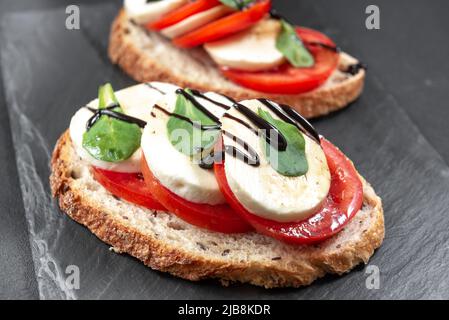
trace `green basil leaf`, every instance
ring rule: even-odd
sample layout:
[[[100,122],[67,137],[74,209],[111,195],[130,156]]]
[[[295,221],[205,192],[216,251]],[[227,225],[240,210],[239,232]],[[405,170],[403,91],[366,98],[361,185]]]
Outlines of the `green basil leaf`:
[[[83,148],[91,155],[98,160],[109,162],[118,162],[123,161],[131,157],[136,150],[140,147],[141,136],[142,132],[138,125],[130,123],[103,115],[99,119],[89,130],[84,133],[83,138]],[[124,112],[119,105],[111,85],[107,84],[99,88],[99,109],[116,104],[118,106],[112,110],[122,113]]]
[[[261,138],[261,143],[267,159],[271,166],[280,174],[285,176],[294,177],[305,175],[308,170],[308,164],[305,152],[305,140],[302,134],[297,127],[281,120],[274,119],[270,113],[259,108],[258,111],[259,116],[274,126],[284,136],[287,141],[287,147],[285,151],[280,151],[268,144],[265,139]]]
[[[237,10],[241,10],[245,8],[246,6],[255,1],[256,0],[220,0],[221,3],[227,6]]]
[[[141,134],[141,130],[136,124],[132,124],[103,115],[83,136],[83,147],[96,159],[109,162],[119,162],[130,158],[140,145]]]
[[[309,52],[297,34],[295,28],[285,20],[281,19],[280,21],[281,25],[281,31],[278,36],[276,42],[276,47],[286,58],[294,67],[312,67],[315,63],[313,55]]]
[[[211,150],[216,142],[219,134],[219,130],[202,130],[198,126],[211,125],[215,125],[215,122],[198,109],[187,99],[182,95],[178,93],[174,113],[180,115],[189,119],[197,125],[195,126],[191,123],[173,116],[170,117],[167,123],[167,131],[171,144],[180,152],[188,156],[193,156]]]
[[[118,107],[113,109],[115,110],[113,111],[122,112],[120,107],[118,101],[115,96],[114,91],[111,84],[109,83],[99,87],[98,94],[98,98],[99,102],[98,105],[99,109],[105,108],[109,106],[116,105]],[[119,110],[121,111],[116,111]]]

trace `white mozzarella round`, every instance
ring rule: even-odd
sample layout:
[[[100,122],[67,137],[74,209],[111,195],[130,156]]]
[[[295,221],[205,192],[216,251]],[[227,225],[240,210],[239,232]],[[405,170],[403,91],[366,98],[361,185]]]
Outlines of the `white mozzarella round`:
[[[225,203],[225,200],[220,190],[212,170],[207,170],[200,168],[198,164],[188,156],[176,150],[169,140],[167,129],[167,122],[170,117],[155,108],[153,112],[156,116],[151,118],[143,131],[141,147],[145,156],[145,158],[151,171],[161,184],[169,190],[182,198],[195,203],[215,205]],[[221,117],[226,110],[215,105],[201,98],[197,98],[199,102],[216,116]],[[214,93],[207,93],[206,96],[219,102],[232,106],[231,102],[222,96]],[[172,113],[176,105],[172,100],[171,102],[160,103],[160,106]]]
[[[285,62],[285,58],[281,52],[276,49],[276,40],[281,28],[279,21],[271,19],[267,19],[257,23],[254,27],[237,34],[218,41],[205,44],[204,47],[214,61],[219,65],[241,70],[254,71],[258,71],[272,69],[280,65]]]
[[[173,25],[163,29],[161,32],[163,35],[169,38],[175,38],[200,27],[219,18],[232,11],[232,9],[228,7],[223,5],[219,5],[210,9],[195,14]]]
[[[154,82],[150,84],[159,90],[153,89],[149,86],[145,84],[136,85],[116,92],[116,96],[124,112],[129,115],[147,121],[150,115],[153,105],[163,96],[162,92],[173,93],[178,87],[170,84]],[[86,126],[87,122],[93,113],[82,106],[71,119],[69,130],[72,142],[78,155],[84,160],[88,162],[92,165],[107,170],[122,172],[140,172],[140,166],[141,152],[140,147],[129,159],[119,162],[108,162],[99,160],[94,158],[82,146],[83,136],[86,131]],[[98,98],[87,104],[93,108],[98,108]]]
[[[304,135],[306,156],[309,168],[305,176],[291,177],[284,176],[275,171],[268,162],[262,149],[262,144],[259,137],[237,122],[225,117],[222,119],[223,129],[246,141],[257,153],[260,158],[260,167],[251,166],[236,158],[229,155],[225,156],[225,174],[230,188],[237,199],[247,210],[256,215],[264,218],[280,222],[287,222],[303,220],[315,212],[320,206],[327,196],[330,188],[330,174],[325,155],[321,147],[315,141]],[[257,113],[258,108],[268,111],[269,109],[257,100],[248,100],[241,103]],[[229,113],[251,124],[249,120],[233,108]],[[224,135],[224,145],[234,145],[242,151],[242,147]],[[273,117],[278,118],[273,112]]]
[[[143,24],[155,21],[163,15],[181,6],[187,2],[187,0],[162,0],[158,1],[138,0],[124,0],[124,7],[129,17],[139,24]]]

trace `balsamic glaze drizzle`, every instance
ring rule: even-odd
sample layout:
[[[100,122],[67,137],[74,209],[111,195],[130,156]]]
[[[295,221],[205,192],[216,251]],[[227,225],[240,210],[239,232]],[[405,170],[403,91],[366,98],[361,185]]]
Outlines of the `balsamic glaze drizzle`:
[[[219,107],[220,107],[226,110],[228,110],[232,107],[229,106],[212,99],[199,91],[198,90],[190,89],[190,92],[191,90],[193,96],[201,98],[206,100],[214,104]]]
[[[237,148],[232,146],[224,145],[224,152],[232,155],[252,166],[259,166],[260,162],[259,157],[254,149],[249,146],[246,142],[239,138],[223,130],[222,133],[227,136],[240,145],[241,145],[248,154],[248,155],[243,152]],[[196,128],[203,130],[221,130],[221,124],[209,125],[200,125],[189,118],[175,113],[170,112],[164,108],[156,104],[153,108],[159,110],[168,116],[172,116],[189,123]],[[200,159],[199,166],[204,169],[211,169],[214,162],[222,158],[223,154],[216,154],[212,152],[212,153],[205,156]]]
[[[345,72],[354,76],[354,75],[358,74],[359,71],[363,69],[363,70],[367,70],[367,66],[363,63],[362,62],[358,62],[358,63],[348,66],[347,70]]]
[[[287,19],[276,11],[275,9],[271,9],[269,13],[270,17],[271,18],[277,20],[283,20],[287,21]]]
[[[234,108],[246,117],[257,127],[261,130],[260,132],[268,144],[280,151],[285,151],[287,147],[287,141],[280,131],[267,121],[260,117],[254,112],[250,109],[243,105],[239,103],[234,103]],[[278,139],[272,139],[271,138],[273,132],[277,134],[273,136]]]
[[[218,130],[222,129],[220,124],[206,125],[201,125],[197,122],[193,121],[189,118],[175,113],[170,112],[162,107],[156,104],[153,108],[161,111],[166,115],[175,117],[190,124],[195,128],[199,129],[203,131],[212,130]]]
[[[196,100],[194,96],[190,95],[188,92],[181,88],[176,90],[176,93],[182,95],[189,101],[199,110],[204,114],[210,119],[217,124],[221,124],[221,123],[218,118]]]
[[[244,126],[251,131],[256,135],[259,136],[259,132],[258,130],[253,128],[253,127],[243,120],[227,113],[222,116],[229,119],[230,119],[239,123]]]
[[[312,138],[314,138],[319,145],[320,143],[320,136],[313,126],[310,123],[307,119],[306,119],[299,113],[295,110],[289,106],[281,103],[280,107],[293,119],[299,123],[299,125],[303,127],[303,128],[306,132],[311,134]]]
[[[270,101],[262,98],[257,100],[262,103],[284,121],[291,124],[296,126],[299,130],[306,134],[313,139],[320,145],[320,137],[313,126],[301,115],[293,109],[288,106],[284,105],[279,105]]]
[[[230,133],[225,130],[222,130],[223,135],[228,137],[238,144],[243,147],[243,148],[247,154],[243,153],[242,151],[235,147],[227,145],[224,145],[224,149],[225,153],[232,155],[234,157],[238,156],[242,160],[247,164],[253,166],[258,167],[260,164],[260,160],[258,155],[256,151],[243,140],[240,138]]]
[[[229,101],[234,104],[234,103],[238,102],[236,100],[224,94],[218,94],[225,98]]]
[[[92,117],[88,119],[86,126],[86,130],[89,131],[95,123],[99,120],[102,115],[104,115],[129,123],[138,125],[140,128],[144,128],[147,124],[145,121],[119,112],[113,111],[113,109],[118,107],[118,104],[114,104],[102,109],[97,109],[86,106],[85,108],[94,113]]]
[[[260,160],[258,155],[253,149],[246,145],[249,148],[244,150],[248,153],[243,152],[239,149],[233,146],[228,145],[224,145],[224,149],[218,153],[213,152],[200,159],[199,166],[204,169],[212,169],[215,162],[221,163],[226,153],[241,160],[246,164],[251,166],[256,167],[260,166]]]
[[[260,130],[253,128],[250,124],[243,120],[227,113],[223,116],[241,124],[258,136],[262,135],[269,144],[283,152],[287,147],[287,142],[284,136],[272,125],[247,107],[237,102],[232,98],[222,95],[233,103],[233,107],[244,116]],[[202,169],[212,169],[213,163],[223,158],[224,154],[228,154],[241,160],[248,165],[256,167],[260,165],[260,158],[256,151],[242,139],[222,129],[222,134],[230,138],[243,148],[244,152],[235,146],[223,145],[224,150],[217,154],[213,152],[201,158],[199,165]],[[159,110],[168,116],[172,116],[189,123],[194,127],[204,131],[209,130],[221,130],[221,124],[220,120],[197,101],[194,96],[202,98],[229,111],[230,107],[208,97],[196,90],[192,90],[192,95],[182,89],[178,89],[176,93],[181,94],[216,124],[209,125],[201,125],[187,117],[171,112],[158,105],[154,105],[154,109]],[[320,143],[320,137],[311,124],[296,111],[285,105],[277,105],[266,99],[258,99],[281,119],[298,127],[298,129],[310,136]],[[94,114],[87,122],[86,127],[88,130],[104,115],[129,123],[136,124],[141,128],[145,127],[147,123],[143,120],[112,110],[121,106],[118,104],[114,104],[101,109],[96,109],[88,106],[84,106]],[[270,135],[266,132],[276,132],[277,141],[272,141]],[[148,83],[146,85],[166,95],[166,93]],[[152,111],[151,116],[156,118],[156,114]]]

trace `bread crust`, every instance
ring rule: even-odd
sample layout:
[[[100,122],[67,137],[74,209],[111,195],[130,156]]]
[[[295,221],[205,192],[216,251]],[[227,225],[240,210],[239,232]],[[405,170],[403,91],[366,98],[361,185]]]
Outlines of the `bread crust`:
[[[364,205],[371,207],[369,214],[371,220],[368,226],[349,239],[331,239],[317,245],[306,246],[295,263],[287,265],[271,261],[229,261],[220,257],[210,257],[180,246],[174,246],[160,238],[146,234],[108,213],[101,204],[97,204],[79,191],[72,176],[72,164],[75,152],[72,145],[68,130],[59,139],[54,150],[51,162],[51,170],[50,183],[53,196],[58,198],[60,208],[74,220],[85,226],[100,239],[113,247],[115,251],[129,254],[140,260],[149,267],[186,279],[194,281],[209,278],[219,279],[225,285],[231,282],[238,282],[249,283],[267,288],[280,287],[297,287],[307,285],[328,273],[344,274],[363,261],[365,264],[374,252],[382,243],[384,236],[384,222],[382,205],[380,198],[376,196],[372,188],[362,179],[364,184]],[[201,229],[194,227],[198,233],[206,232]],[[269,237],[268,241],[277,241]],[[334,249],[328,250],[331,245]]]
[[[171,70],[177,66],[162,64],[150,55],[138,47],[130,34],[129,20],[124,10],[121,10],[112,25],[110,35],[108,53],[111,61],[119,66],[130,76],[138,82],[159,81],[173,83],[179,86],[193,88],[204,91],[212,91],[230,96],[238,101],[263,97],[288,105],[294,108],[307,118],[312,118],[325,115],[345,107],[358,98],[363,89],[366,71],[362,69],[355,75],[350,75],[339,72],[330,83],[310,92],[297,95],[288,95],[268,94],[233,85],[223,86],[214,84],[213,81],[203,84],[193,80],[189,77],[177,75]],[[352,62],[353,58],[342,53],[340,61],[339,70],[346,70],[348,63],[348,56]],[[231,82],[222,77],[221,81]]]

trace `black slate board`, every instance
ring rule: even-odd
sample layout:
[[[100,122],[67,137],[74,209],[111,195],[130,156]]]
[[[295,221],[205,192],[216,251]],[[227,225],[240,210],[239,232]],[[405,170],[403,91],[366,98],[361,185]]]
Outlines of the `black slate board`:
[[[81,7],[82,27],[80,31],[69,31],[64,28],[64,9],[11,14],[2,20],[1,56],[2,71],[30,240],[37,278],[40,298],[82,298],[211,299],[215,298],[252,299],[376,298],[449,298],[449,280],[447,274],[447,264],[449,260],[448,232],[449,220],[449,168],[436,150],[431,146],[391,92],[383,84],[376,69],[370,69],[364,95],[348,109],[314,122],[318,129],[340,147],[356,164],[359,170],[373,185],[384,201],[386,224],[386,237],[383,245],[368,263],[379,267],[381,274],[379,290],[368,290],[365,284],[367,276],[363,265],[344,277],[329,276],[304,289],[266,290],[248,285],[234,285],[228,288],[221,287],[214,281],[191,283],[147,268],[133,258],[115,254],[87,230],[60,213],[54,200],[50,198],[48,181],[50,153],[57,138],[67,127],[71,116],[79,107],[96,95],[97,85],[110,80],[116,89],[134,83],[108,62],[106,54],[107,37],[110,23],[119,6],[113,4]],[[326,19],[333,13],[318,10],[312,2],[295,6],[294,20],[318,28],[335,37],[344,48],[353,49],[356,39],[348,39]],[[65,283],[67,265],[77,265],[80,269],[81,281],[79,290],[70,290]],[[278,9],[288,8],[288,4],[279,3]],[[313,18],[303,12],[316,12]],[[365,53],[365,60],[369,63],[369,55]]]

